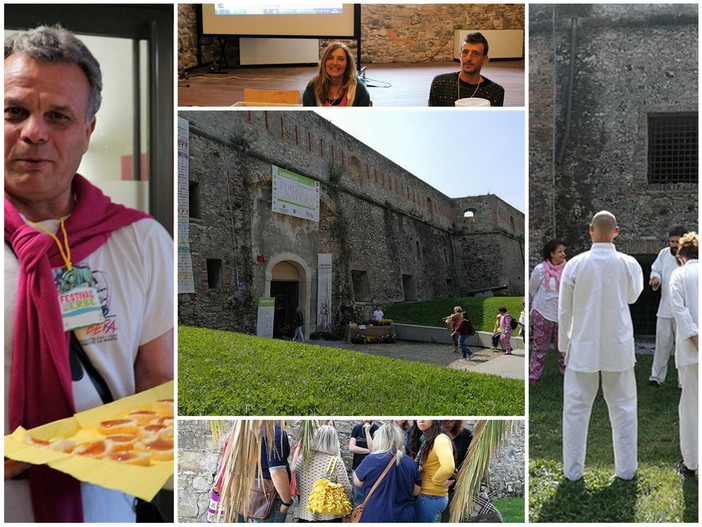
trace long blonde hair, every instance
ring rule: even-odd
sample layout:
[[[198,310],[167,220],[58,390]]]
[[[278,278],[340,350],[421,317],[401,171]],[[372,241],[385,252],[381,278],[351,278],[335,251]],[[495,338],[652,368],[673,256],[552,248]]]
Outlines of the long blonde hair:
[[[356,83],[356,68],[355,61],[348,47],[344,44],[340,42],[332,42],[324,51],[320,61],[319,72],[311,81],[314,88],[315,95],[318,102],[326,99],[331,83],[330,79],[326,71],[326,61],[334,51],[340,48],[346,53],[347,62],[342,81],[343,88],[347,91],[350,86]]]

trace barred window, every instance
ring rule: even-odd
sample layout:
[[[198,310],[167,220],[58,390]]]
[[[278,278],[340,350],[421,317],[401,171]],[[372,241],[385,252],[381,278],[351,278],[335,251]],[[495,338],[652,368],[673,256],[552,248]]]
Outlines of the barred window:
[[[698,179],[698,112],[686,112],[684,113],[649,114],[648,121],[648,182],[652,184],[669,183],[682,183],[687,182],[696,183]]]

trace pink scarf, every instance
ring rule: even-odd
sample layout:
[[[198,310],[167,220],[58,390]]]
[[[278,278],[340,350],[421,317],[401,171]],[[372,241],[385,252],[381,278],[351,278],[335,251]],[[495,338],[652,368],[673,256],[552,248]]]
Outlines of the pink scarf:
[[[562,273],[565,266],[566,260],[557,265],[552,264],[550,260],[548,259],[543,261],[544,269],[544,275],[542,283],[545,290],[550,290],[550,280],[552,277],[555,278],[556,284],[555,291],[559,291],[560,287],[560,282]]]
[[[64,265],[56,244],[51,237],[26,224],[15,207],[5,198],[5,242],[10,245],[19,262],[20,270],[13,338],[13,354],[9,398],[9,422],[11,431],[20,425],[28,429],[70,416],[75,413],[70,366],[68,355],[70,332],[64,332],[60,307],[51,268]],[[80,175],[73,178],[73,191],[76,197],[76,207],[64,224],[69,235],[73,263],[80,262],[105,243],[114,230],[149,216],[145,213],[114,204],[97,188]],[[39,522],[83,522],[80,488],[80,482],[67,475],[42,465],[33,467],[28,471],[35,519]],[[60,231],[57,236],[62,239]]]

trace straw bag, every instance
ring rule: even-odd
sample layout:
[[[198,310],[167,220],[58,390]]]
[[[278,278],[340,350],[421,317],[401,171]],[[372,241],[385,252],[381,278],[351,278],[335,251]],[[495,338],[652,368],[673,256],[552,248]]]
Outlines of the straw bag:
[[[332,482],[328,479],[324,478],[320,478],[314,485],[307,504],[308,510],[315,513],[321,513],[342,516],[352,513],[352,507],[345,490],[341,484]],[[332,458],[329,462],[326,468],[326,473],[332,475],[335,470],[337,458]]]

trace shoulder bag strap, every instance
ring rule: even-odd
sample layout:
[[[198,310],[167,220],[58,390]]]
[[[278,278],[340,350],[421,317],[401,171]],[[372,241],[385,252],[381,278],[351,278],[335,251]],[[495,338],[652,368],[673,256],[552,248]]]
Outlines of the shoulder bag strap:
[[[87,373],[100,397],[104,404],[113,402],[114,400],[108,385],[102,376],[92,363],[82,347],[75,333],[71,332],[69,355],[73,381],[82,379],[82,369]]]
[[[376,488],[385,476],[390,469],[392,465],[396,462],[397,455],[394,455],[385,469],[379,478],[378,478],[373,486],[364,500],[362,504],[364,506],[373,493]]]

